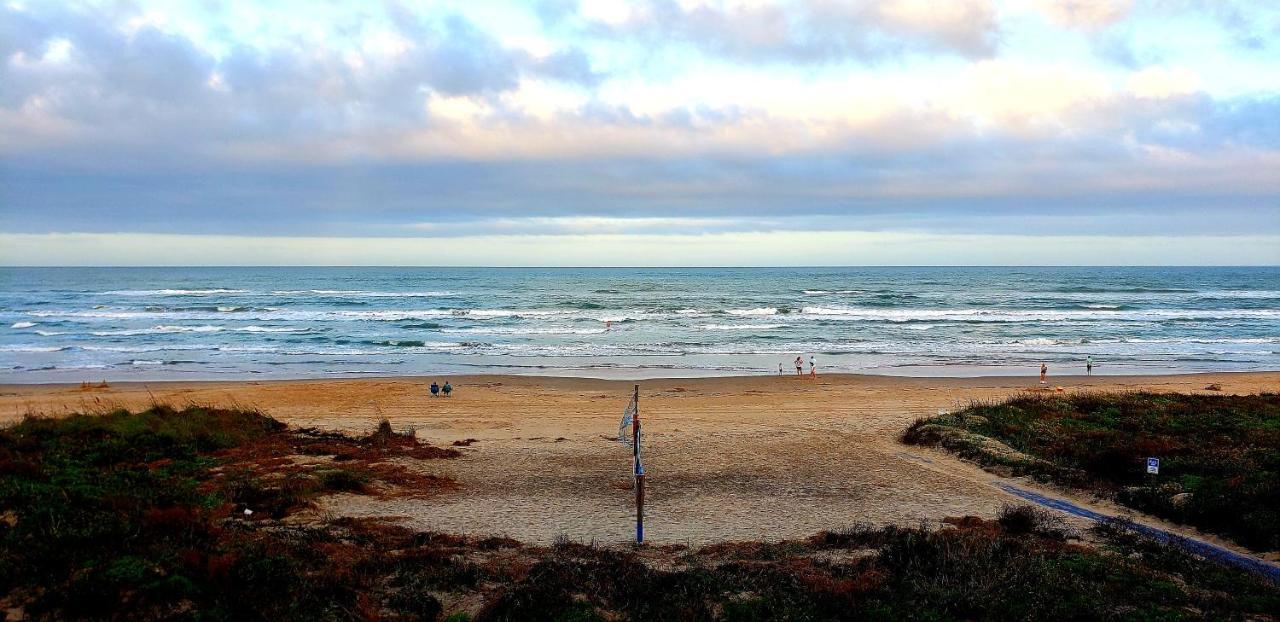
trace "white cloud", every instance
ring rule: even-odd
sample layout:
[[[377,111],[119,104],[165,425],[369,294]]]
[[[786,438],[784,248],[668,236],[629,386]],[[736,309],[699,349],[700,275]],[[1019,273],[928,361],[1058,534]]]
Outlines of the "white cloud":
[[[1095,29],[1108,26],[1127,17],[1133,7],[1133,0],[1036,0],[1035,5],[1052,21],[1063,26]]]
[[[1187,68],[1175,67],[1154,66],[1145,68],[1130,75],[1127,81],[1127,88],[1130,92],[1139,97],[1156,99],[1189,94],[1197,92],[1200,88],[1201,82],[1200,76],[1193,70]]]

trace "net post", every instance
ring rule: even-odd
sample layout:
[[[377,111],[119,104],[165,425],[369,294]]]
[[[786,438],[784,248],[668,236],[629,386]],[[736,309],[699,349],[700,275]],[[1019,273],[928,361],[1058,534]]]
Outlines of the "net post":
[[[645,477],[640,458],[640,436],[641,432],[639,402],[639,384],[634,385],[633,402],[635,406],[635,412],[633,416],[633,456],[634,474],[636,489],[636,540],[637,544],[643,543],[644,535],[644,511]]]

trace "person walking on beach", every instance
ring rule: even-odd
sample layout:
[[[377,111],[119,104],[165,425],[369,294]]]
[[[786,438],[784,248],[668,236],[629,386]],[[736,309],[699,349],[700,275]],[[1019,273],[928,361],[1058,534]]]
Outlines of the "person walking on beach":
[[[1086,356],[1086,366],[1087,374],[1091,375],[1092,370],[1093,366],[1093,362],[1091,356]]]
[[[803,360],[801,356],[797,356],[794,362],[795,367],[797,376],[803,376]]]
[[[432,398],[437,397],[440,391],[440,387],[436,381],[433,381],[430,387],[430,391]]]
[[[1042,363],[1040,370],[1040,384],[1047,384],[1047,364]]]
[[[780,362],[778,366],[778,373],[780,376],[784,374],[783,363]]]
[[[452,387],[450,383],[447,379],[442,389],[444,397],[449,398],[447,397],[451,397]]]
[[[810,379],[816,381],[816,363],[815,358],[812,354],[809,359]]]

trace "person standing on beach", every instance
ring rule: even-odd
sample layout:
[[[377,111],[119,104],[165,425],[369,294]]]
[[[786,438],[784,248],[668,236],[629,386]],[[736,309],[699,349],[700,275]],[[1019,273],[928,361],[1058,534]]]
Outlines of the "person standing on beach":
[[[794,363],[796,370],[797,376],[803,376],[803,360],[801,356],[797,356]]]
[[[809,359],[810,375],[810,379],[816,381],[816,363],[815,358],[812,354]]]
[[[1091,375],[1092,370],[1093,366],[1093,362],[1091,356],[1086,356],[1086,366],[1087,374]]]
[[[1047,364],[1042,363],[1040,370],[1040,384],[1046,384],[1047,380]]]
[[[780,376],[784,374],[783,365],[784,364],[780,362],[778,366],[778,373]]]

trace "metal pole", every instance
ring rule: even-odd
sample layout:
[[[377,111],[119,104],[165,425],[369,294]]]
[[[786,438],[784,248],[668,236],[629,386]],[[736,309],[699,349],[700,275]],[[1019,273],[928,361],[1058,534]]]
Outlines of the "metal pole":
[[[634,387],[633,399],[636,406],[633,418],[633,462],[635,474],[636,494],[636,543],[643,543],[644,533],[643,521],[644,512],[645,476],[641,462],[640,447],[640,437],[641,431],[639,401],[639,384]]]

